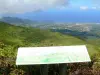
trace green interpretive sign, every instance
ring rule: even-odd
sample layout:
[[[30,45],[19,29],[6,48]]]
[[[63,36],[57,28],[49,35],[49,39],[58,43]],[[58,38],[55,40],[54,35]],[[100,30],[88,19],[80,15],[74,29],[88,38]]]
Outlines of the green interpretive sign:
[[[86,47],[85,45],[80,45],[76,46],[59,46],[43,47],[22,47],[18,48],[18,52],[16,61],[16,65],[29,65],[44,64],[52,64],[65,63],[69,63],[84,62],[89,62],[91,61]]]

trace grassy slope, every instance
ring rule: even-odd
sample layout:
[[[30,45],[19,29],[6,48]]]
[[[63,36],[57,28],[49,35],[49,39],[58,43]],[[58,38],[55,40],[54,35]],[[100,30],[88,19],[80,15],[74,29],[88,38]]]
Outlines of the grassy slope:
[[[100,48],[97,46],[90,44],[87,42],[72,36],[67,35],[63,35],[59,33],[50,32],[49,30],[43,30],[31,28],[22,27],[10,25],[6,23],[0,22],[0,56],[5,56],[9,57],[11,56],[16,57],[17,48],[20,46],[33,46],[31,47],[38,46],[59,46],[74,45],[81,45],[86,44],[90,55],[97,53],[100,51]]]

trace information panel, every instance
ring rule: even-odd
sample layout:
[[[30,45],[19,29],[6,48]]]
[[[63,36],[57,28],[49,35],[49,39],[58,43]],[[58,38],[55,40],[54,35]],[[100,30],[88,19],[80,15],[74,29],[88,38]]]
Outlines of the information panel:
[[[22,47],[18,48],[18,52],[16,61],[16,65],[29,65],[44,64],[52,64],[65,63],[69,63],[84,62],[89,62],[91,61],[86,47],[85,45],[80,45],[76,46],[59,46],[43,47]]]

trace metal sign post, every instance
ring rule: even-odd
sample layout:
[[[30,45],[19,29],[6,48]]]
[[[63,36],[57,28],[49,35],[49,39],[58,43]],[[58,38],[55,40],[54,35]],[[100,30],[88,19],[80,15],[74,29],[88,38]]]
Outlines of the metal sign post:
[[[59,64],[59,75],[67,75],[67,71],[66,73],[67,69],[67,65],[65,64]]]
[[[46,65],[41,65],[40,70],[41,75],[48,75],[48,65],[44,64]]]

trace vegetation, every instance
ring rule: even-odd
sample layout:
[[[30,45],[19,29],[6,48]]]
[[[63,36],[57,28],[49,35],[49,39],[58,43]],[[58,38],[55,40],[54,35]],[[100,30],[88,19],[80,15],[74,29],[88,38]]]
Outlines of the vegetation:
[[[79,38],[68,35],[64,35],[60,33],[56,32],[52,32],[49,30],[44,30],[28,27],[24,27],[11,25],[3,22],[0,22],[0,75],[26,75],[26,74],[28,70],[29,69],[25,66],[23,66],[17,67],[15,64],[17,52],[18,47],[27,47],[25,46],[29,47],[32,46],[30,47],[43,46],[58,46],[75,45],[81,45],[86,44],[87,47],[92,60],[92,62],[87,64],[88,63],[84,63],[88,65],[84,65],[79,63],[71,65],[71,64],[67,67],[69,67],[68,71],[69,75],[75,74],[74,72],[78,71],[77,74],[79,71],[79,75],[81,73],[82,75],[92,75],[92,74],[95,75],[100,74],[100,63],[99,65],[100,61],[99,62],[100,58],[100,48],[98,43],[100,42],[96,41],[95,40],[96,45],[95,43],[94,45],[94,41],[87,41],[80,39]],[[36,75],[39,73],[39,66],[34,66],[33,71],[34,72],[36,72]],[[88,74],[88,72],[87,71],[91,71],[91,74]],[[52,72],[52,66],[50,69],[50,72]],[[83,73],[82,69],[84,69],[84,71]],[[56,69],[54,71],[58,69],[56,67]],[[80,67],[81,65],[81,69]],[[86,70],[87,68],[88,70]],[[87,74],[86,73],[85,72],[87,72]],[[35,73],[33,74],[35,75]],[[85,74],[83,74],[84,72]]]

